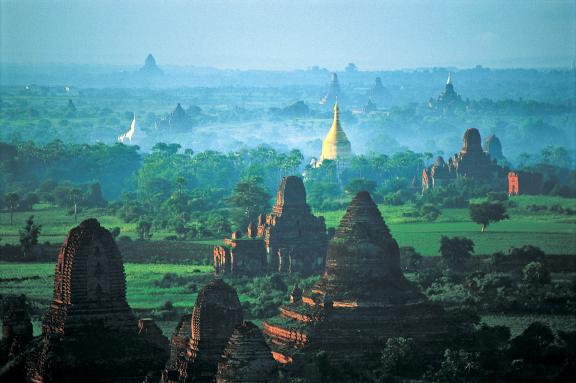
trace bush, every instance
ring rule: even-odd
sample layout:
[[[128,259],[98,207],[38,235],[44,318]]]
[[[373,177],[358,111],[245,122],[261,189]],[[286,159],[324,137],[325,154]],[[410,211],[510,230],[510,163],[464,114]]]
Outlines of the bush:
[[[540,262],[531,262],[523,268],[523,280],[528,284],[532,286],[536,286],[545,284],[549,284],[551,282],[551,278],[549,270]]]

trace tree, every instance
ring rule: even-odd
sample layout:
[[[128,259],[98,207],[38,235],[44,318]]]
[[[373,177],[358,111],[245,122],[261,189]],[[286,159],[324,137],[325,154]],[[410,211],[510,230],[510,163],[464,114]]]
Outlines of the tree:
[[[13,216],[14,212],[18,205],[20,198],[18,194],[14,192],[13,192],[6,194],[5,201],[9,208],[10,212],[10,224],[12,227],[13,223]]]
[[[536,286],[550,283],[551,279],[550,273],[548,269],[540,262],[530,262],[522,270],[523,274],[523,278],[525,282],[532,286]]]
[[[436,220],[441,214],[441,210],[439,209],[435,206],[431,204],[424,204],[420,209],[419,213],[422,217],[431,222]]]
[[[151,231],[152,225],[149,221],[142,219],[138,222],[137,228],[137,232],[140,240],[149,240],[152,236]]]
[[[374,181],[362,178],[358,178],[360,179],[355,179],[349,182],[344,189],[345,193],[353,196],[357,194],[358,192],[363,191],[367,191],[372,194],[376,187],[376,183]]]
[[[38,203],[39,201],[38,195],[35,193],[28,193],[24,198],[20,200],[19,206],[19,210],[22,211],[28,211],[33,210],[33,205]]]
[[[176,180],[177,192],[180,194],[182,194],[184,190],[184,189],[187,185],[187,182],[185,178],[180,176]]]
[[[24,228],[20,230],[19,234],[19,238],[21,247],[24,257],[27,257],[28,253],[32,247],[38,244],[38,238],[40,234],[41,230],[41,225],[35,224],[33,220],[35,216],[31,215],[27,220]]]
[[[411,338],[397,337],[395,338],[389,338],[381,355],[381,364],[383,372],[388,375],[397,376],[401,376],[408,375],[418,361],[418,352],[414,341]]]
[[[440,369],[435,372],[431,378],[431,381],[438,382],[471,382],[482,381],[483,375],[486,373],[482,369],[476,353],[471,353],[463,350],[453,351],[449,349],[445,349],[444,358],[441,364]]]
[[[481,231],[484,232],[489,224],[501,221],[510,217],[506,213],[506,207],[500,203],[494,203],[486,202],[478,204],[470,204],[469,209],[470,216],[473,221],[481,225]]]
[[[415,250],[415,248],[411,246],[405,247],[400,247],[400,256],[402,268],[406,270],[414,271],[419,270],[422,265],[423,261],[423,256]]]
[[[259,214],[263,214],[269,209],[269,201],[271,197],[262,186],[262,179],[258,177],[253,177],[253,178],[242,181],[237,184],[232,194],[227,200],[227,201],[231,206],[236,208],[240,211],[240,215],[237,220],[240,227],[245,227],[251,222],[255,222]]]
[[[449,238],[446,236],[442,236],[440,242],[440,252],[445,263],[450,267],[458,267],[462,265],[466,259],[470,258],[474,250],[474,242],[468,238],[462,237],[457,237]]]

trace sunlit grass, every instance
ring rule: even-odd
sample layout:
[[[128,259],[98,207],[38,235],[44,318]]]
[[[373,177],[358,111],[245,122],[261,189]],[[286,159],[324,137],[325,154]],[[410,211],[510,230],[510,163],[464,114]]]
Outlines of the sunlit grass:
[[[510,219],[489,226],[487,232],[481,233],[480,226],[470,220],[468,209],[463,208],[457,209],[452,208],[442,209],[442,215],[434,222],[426,222],[418,218],[408,217],[403,217],[402,213],[415,209],[412,205],[394,206],[379,205],[380,210],[393,235],[398,242],[400,246],[414,246],[416,250],[425,255],[439,255],[439,243],[441,236],[461,236],[469,238],[475,242],[477,254],[491,254],[497,251],[505,251],[512,247],[520,247],[526,245],[533,245],[541,248],[546,252],[552,254],[576,254],[576,216],[569,216],[548,211],[532,212],[526,208],[530,205],[545,205],[549,207],[556,204],[566,208],[576,209],[576,199],[544,196],[518,196],[511,199],[519,206],[509,209]],[[337,211],[319,212],[317,214],[324,216],[328,227],[337,227],[346,210]]]
[[[202,289],[204,281],[209,280],[213,270],[213,266],[162,264],[134,264],[128,263],[124,265],[127,285],[127,299],[133,309],[155,309],[161,307],[166,301],[170,301],[177,307],[189,308],[193,306],[198,292],[193,292],[186,286],[181,286],[165,288],[156,285],[166,273],[174,273],[180,276],[198,277],[197,290]],[[52,293],[54,273],[54,263],[19,264],[15,263],[2,263],[0,267],[0,291],[4,294],[25,294],[29,299],[42,304],[48,304],[52,299]],[[22,278],[17,281],[5,281],[14,278]]]

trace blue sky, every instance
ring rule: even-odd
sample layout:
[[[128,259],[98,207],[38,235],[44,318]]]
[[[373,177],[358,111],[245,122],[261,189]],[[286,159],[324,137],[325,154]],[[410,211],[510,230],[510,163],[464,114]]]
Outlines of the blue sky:
[[[0,0],[0,61],[6,63],[27,63],[36,64],[59,63],[139,65],[150,51],[161,65],[204,66],[245,69],[295,69],[317,65],[331,69],[342,69],[349,62],[355,62],[360,69],[391,69],[442,66],[470,67],[479,64],[492,67],[533,67],[570,66],[575,57],[576,35],[576,1],[541,0],[423,1],[343,1],[339,0],[233,1],[158,0],[138,1]]]

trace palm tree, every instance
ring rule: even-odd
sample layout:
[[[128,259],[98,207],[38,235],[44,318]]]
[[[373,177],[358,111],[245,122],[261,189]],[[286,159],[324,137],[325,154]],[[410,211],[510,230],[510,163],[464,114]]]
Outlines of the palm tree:
[[[9,207],[10,211],[10,224],[12,227],[13,223],[13,215],[15,210],[18,205],[20,199],[18,194],[14,192],[12,192],[7,194],[5,198],[6,202],[6,203]]]

